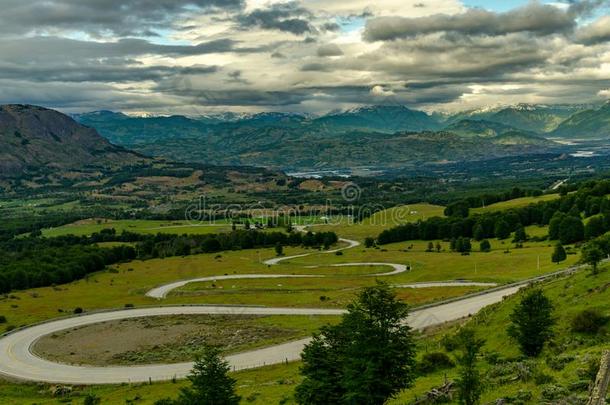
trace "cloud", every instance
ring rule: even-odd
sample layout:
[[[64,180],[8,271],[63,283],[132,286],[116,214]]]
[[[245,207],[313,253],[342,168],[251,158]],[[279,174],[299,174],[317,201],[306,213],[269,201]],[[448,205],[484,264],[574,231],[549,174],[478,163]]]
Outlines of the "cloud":
[[[131,0],[127,1],[105,0],[31,0],[27,1],[15,0],[4,0],[0,17],[0,31],[16,35],[31,33],[55,33],[61,30],[83,32],[95,36],[151,36],[158,35],[156,31],[173,27],[179,18],[197,12],[213,13],[223,10],[237,10],[244,7],[244,0]]]
[[[577,37],[580,42],[587,44],[594,44],[599,43],[606,42],[610,41],[610,16],[606,15],[607,16],[603,16],[594,22],[584,27],[577,32]]]
[[[124,39],[114,42],[101,42],[77,40],[58,37],[34,37],[19,39],[0,39],[0,60],[16,63],[30,63],[34,61],[47,64],[56,61],[75,63],[87,59],[93,59],[98,60],[107,58],[124,57],[135,57],[147,55],[155,55],[172,57],[204,55],[214,53],[226,53],[230,52],[241,53],[263,52],[268,49],[263,47],[255,48],[239,47],[237,41],[230,39],[220,39],[203,42],[193,45],[166,45],[154,44],[148,41],[140,39]]]
[[[403,38],[411,38],[419,35],[443,32],[451,32],[469,35],[503,35],[511,33],[528,32],[544,35],[568,31],[574,28],[576,23],[573,14],[568,11],[563,11],[553,6],[541,4],[537,2],[532,2],[523,7],[503,13],[496,13],[481,9],[469,9],[464,13],[453,15],[438,14],[419,18],[385,17],[368,20],[364,34],[364,38],[369,41],[385,41]]]
[[[422,108],[471,108],[501,102],[587,102],[606,97],[610,84],[610,21],[607,14],[592,21],[608,0],[563,1],[562,7],[534,2],[505,13],[465,7],[460,0],[128,0],[5,0],[0,18],[0,102],[29,102],[70,110],[102,109],[195,114],[209,110],[263,111],[267,110],[316,112],[373,103],[399,103]]]
[[[269,30],[277,30],[291,33],[297,35],[314,32],[315,28],[304,18],[311,17],[311,13],[296,2],[290,2],[286,3],[277,3],[272,5],[268,8],[257,9],[249,13],[239,16],[237,20],[243,29],[250,29],[253,27],[258,27]]]
[[[338,45],[334,44],[330,43],[332,44],[327,44],[320,46],[317,50],[317,55],[321,57],[325,57],[340,56],[344,54],[340,47]]]
[[[606,90],[601,90],[598,92],[598,96],[610,99],[610,89],[604,89]]]
[[[377,86],[372,87],[370,91],[370,94],[376,97],[386,97],[393,96],[396,94],[391,90],[386,90],[383,86],[379,85],[375,85]]]

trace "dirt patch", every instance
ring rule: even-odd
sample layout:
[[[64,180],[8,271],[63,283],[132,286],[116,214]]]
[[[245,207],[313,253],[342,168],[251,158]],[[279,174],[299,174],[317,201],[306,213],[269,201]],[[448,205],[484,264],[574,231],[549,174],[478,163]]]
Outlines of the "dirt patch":
[[[44,358],[69,364],[98,365],[152,364],[191,361],[200,353],[204,344],[220,345],[226,353],[239,351],[300,337],[300,331],[268,325],[257,321],[263,317],[255,316],[223,316],[199,315],[191,316],[181,315],[138,318],[106,322],[81,327],[46,336],[40,339],[33,348],[33,352]]]

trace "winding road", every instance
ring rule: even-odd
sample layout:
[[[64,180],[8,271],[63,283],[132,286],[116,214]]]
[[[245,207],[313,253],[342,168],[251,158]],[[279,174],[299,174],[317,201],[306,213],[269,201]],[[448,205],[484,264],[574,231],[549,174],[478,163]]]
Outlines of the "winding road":
[[[96,323],[131,318],[170,315],[339,315],[345,313],[343,309],[279,308],[244,306],[167,306],[98,312],[50,321],[13,331],[0,339],[0,374],[20,380],[69,384],[111,384],[167,380],[186,377],[192,369],[192,363],[159,364],[140,366],[113,366],[105,367],[72,365],[55,362],[41,358],[32,352],[32,348],[41,337],[61,331]],[[525,283],[553,276],[558,272],[504,287],[500,287],[454,300],[413,310],[406,321],[415,329],[436,325],[455,320],[474,314],[486,306],[501,301],[504,297],[516,293]],[[227,356],[226,358],[234,371],[298,360],[304,346],[310,339],[308,338]],[[311,277],[324,277],[319,275],[246,274],[241,275],[213,276],[180,281],[157,287],[147,292],[147,296],[162,299],[173,290],[193,282],[233,279]],[[399,274],[408,270],[405,265],[390,263],[367,263],[334,264],[329,266],[388,266],[393,268],[392,272],[363,275],[368,276],[389,276]],[[418,283],[394,287],[422,288],[433,286],[468,285],[490,285],[485,283],[457,282]],[[265,264],[276,265],[284,261],[317,253],[318,252],[268,259]],[[360,242],[344,239],[339,239],[348,246],[325,252],[331,253],[359,246]]]

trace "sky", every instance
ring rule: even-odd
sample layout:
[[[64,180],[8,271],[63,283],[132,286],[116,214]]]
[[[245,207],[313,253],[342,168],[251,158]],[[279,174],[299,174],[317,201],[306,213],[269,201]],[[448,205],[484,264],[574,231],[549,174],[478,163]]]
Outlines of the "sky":
[[[392,104],[430,111],[458,111],[520,103],[599,103],[610,98],[610,0],[496,1],[472,0],[64,0],[3,0],[3,10],[0,14],[0,103],[22,103],[35,104],[70,112],[109,110],[138,114],[169,114],[200,115],[230,111],[243,112],[281,111],[317,114],[372,104]]]

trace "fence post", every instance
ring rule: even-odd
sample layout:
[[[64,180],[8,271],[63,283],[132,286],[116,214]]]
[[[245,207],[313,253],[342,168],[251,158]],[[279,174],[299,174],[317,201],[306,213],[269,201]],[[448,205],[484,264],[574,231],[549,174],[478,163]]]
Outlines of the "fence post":
[[[605,405],[607,401],[605,401],[610,381],[610,351],[606,350],[602,355],[600,363],[600,368],[596,378],[595,384],[592,390],[591,395],[588,402],[588,405]]]

